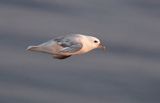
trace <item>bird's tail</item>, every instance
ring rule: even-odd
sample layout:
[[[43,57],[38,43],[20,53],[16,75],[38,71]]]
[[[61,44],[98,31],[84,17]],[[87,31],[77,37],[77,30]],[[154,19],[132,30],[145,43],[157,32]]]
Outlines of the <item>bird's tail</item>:
[[[39,46],[28,46],[26,50],[31,51],[39,51]]]
[[[52,54],[52,50],[49,48],[45,46],[41,45],[36,45],[38,46],[28,46],[27,50],[26,48],[27,51],[40,52],[45,53]]]

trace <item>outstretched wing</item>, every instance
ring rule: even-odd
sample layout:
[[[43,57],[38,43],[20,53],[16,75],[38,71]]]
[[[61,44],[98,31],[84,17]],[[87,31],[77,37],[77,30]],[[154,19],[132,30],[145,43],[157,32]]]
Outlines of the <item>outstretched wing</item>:
[[[62,53],[74,53],[80,50],[82,47],[83,46],[80,40],[80,37],[77,35],[71,35],[67,36],[64,36],[56,38],[53,40],[55,41],[63,48],[59,51]]]

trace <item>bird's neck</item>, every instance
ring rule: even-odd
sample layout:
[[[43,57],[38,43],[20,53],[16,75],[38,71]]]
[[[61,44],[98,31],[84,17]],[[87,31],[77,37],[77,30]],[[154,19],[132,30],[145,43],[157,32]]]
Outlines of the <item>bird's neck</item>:
[[[83,48],[82,49],[84,53],[88,52],[94,49],[93,45],[87,37],[83,37],[83,39],[81,39],[81,41],[83,44]]]

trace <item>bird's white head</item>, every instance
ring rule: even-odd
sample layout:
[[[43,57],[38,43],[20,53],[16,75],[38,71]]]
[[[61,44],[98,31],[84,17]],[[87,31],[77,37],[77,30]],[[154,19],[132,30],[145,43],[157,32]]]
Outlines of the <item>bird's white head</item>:
[[[104,46],[98,38],[92,36],[88,36],[90,47],[94,48],[93,49],[97,48],[101,48],[105,50],[106,47]]]

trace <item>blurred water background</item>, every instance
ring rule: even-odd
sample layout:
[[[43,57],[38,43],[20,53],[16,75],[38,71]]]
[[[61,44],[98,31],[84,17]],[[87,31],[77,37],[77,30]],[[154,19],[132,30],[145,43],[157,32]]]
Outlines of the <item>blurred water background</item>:
[[[0,103],[160,103],[160,0],[0,0]],[[79,56],[75,56],[62,61],[53,59],[51,56],[44,54],[27,52],[25,50],[28,45],[38,44],[46,41],[58,35],[72,34],[70,33],[79,33],[93,35],[102,39],[108,47],[108,51],[107,53],[100,50],[95,50],[87,54]]]

